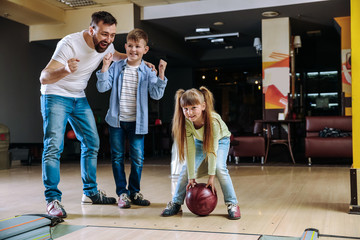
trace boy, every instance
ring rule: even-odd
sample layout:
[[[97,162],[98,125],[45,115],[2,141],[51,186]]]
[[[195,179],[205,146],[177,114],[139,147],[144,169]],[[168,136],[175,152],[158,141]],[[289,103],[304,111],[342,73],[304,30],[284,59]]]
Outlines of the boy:
[[[143,206],[150,206],[150,201],[145,199],[140,192],[140,183],[144,157],[144,135],[148,133],[148,93],[152,99],[159,100],[163,96],[167,81],[164,75],[167,63],[161,59],[159,65],[159,76],[145,65],[142,59],[143,55],[147,53],[149,49],[147,45],[148,39],[147,33],[140,29],[133,29],[127,36],[127,42],[125,45],[127,59],[115,62],[109,67],[113,58],[112,52],[104,56],[102,69],[97,72],[97,88],[99,92],[104,92],[112,89],[110,97],[109,108],[105,119],[109,126],[112,167],[116,186],[116,192],[119,197],[118,204],[119,208],[130,208],[132,204]],[[125,138],[128,138],[130,150],[131,170],[129,177],[128,188],[124,169],[125,147]]]

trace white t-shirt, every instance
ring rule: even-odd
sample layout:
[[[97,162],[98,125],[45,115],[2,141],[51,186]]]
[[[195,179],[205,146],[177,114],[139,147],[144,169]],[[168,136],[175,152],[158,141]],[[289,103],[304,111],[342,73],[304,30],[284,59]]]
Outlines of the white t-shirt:
[[[52,57],[52,59],[57,61],[67,66],[67,61],[72,58],[77,58],[80,60],[77,71],[70,74],[55,83],[51,84],[41,85],[41,92],[43,95],[48,94],[53,94],[68,97],[85,97],[85,89],[93,71],[97,68],[106,54],[110,52],[114,53],[115,51],[113,44],[109,45],[105,52],[99,53],[94,49],[90,48],[87,44],[83,36],[83,31],[68,35],[58,42],[56,49]]]

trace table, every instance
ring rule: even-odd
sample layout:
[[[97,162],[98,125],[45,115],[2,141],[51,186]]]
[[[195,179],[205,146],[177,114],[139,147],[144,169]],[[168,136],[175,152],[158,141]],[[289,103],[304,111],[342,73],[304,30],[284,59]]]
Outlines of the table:
[[[291,125],[302,122],[302,120],[298,119],[292,120],[288,119],[290,120],[255,120],[255,122],[257,122],[262,123],[266,125],[266,131],[267,141],[265,158],[264,163],[266,163],[269,151],[270,146],[274,144],[281,144],[286,145],[288,149],[293,163],[295,164],[295,160],[293,155],[291,141],[292,137],[291,136]],[[287,137],[278,139],[273,138],[273,130],[274,126],[281,127],[282,125],[286,125],[287,127]],[[280,138],[281,137],[281,133],[279,133]]]

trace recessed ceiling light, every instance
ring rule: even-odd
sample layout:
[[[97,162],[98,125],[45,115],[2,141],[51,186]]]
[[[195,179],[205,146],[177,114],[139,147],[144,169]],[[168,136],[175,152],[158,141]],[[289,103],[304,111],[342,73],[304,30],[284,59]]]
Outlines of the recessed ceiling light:
[[[212,24],[216,26],[220,26],[224,25],[224,23],[220,21],[216,22],[215,22]]]
[[[224,38],[214,38],[216,39],[211,39],[211,42],[214,43],[223,43],[224,42]]]
[[[267,12],[263,12],[262,15],[262,16],[267,17],[275,17],[279,15],[279,12],[273,11],[265,11]]]
[[[196,28],[196,32],[199,33],[203,33],[210,32],[210,28],[206,27],[202,28]]]

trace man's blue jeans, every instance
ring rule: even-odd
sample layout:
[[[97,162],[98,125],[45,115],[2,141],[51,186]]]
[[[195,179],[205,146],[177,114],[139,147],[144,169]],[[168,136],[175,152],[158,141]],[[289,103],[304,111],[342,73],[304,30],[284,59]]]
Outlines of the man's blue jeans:
[[[220,184],[224,197],[225,204],[230,204],[228,203],[236,204],[238,203],[230,175],[229,174],[226,163],[229,150],[230,142],[230,138],[226,137],[219,140],[219,145],[217,153],[216,166],[216,175]],[[185,164],[182,169],[180,174],[172,201],[175,203],[182,205],[184,201],[186,193],[186,187],[188,183],[188,178],[187,165]],[[196,139],[195,140],[196,153],[195,160],[195,166],[196,172],[201,164],[205,159],[205,155],[203,151],[203,142]]]
[[[62,192],[57,188],[60,181],[60,156],[64,147],[64,138],[67,122],[69,122],[76,135],[77,139],[81,142],[81,174],[83,185],[83,191],[85,195],[90,196],[97,194],[96,172],[97,164],[97,157],[99,146],[99,138],[93,113],[86,98],[72,98],[55,95],[41,95],[41,111],[43,119],[44,142],[44,146],[42,158],[42,177],[45,188],[45,198],[47,202],[54,200],[61,200]]]
[[[144,135],[135,134],[136,122],[120,122],[120,128],[116,128],[109,126],[111,152],[111,156],[113,173],[116,185],[116,193],[119,197],[122,193],[126,193],[131,196],[140,191],[140,183],[143,165],[144,157]],[[124,164],[126,149],[125,142],[127,137],[129,144],[129,155],[131,162],[131,171],[129,177],[128,189],[127,186],[126,175],[125,173]]]

